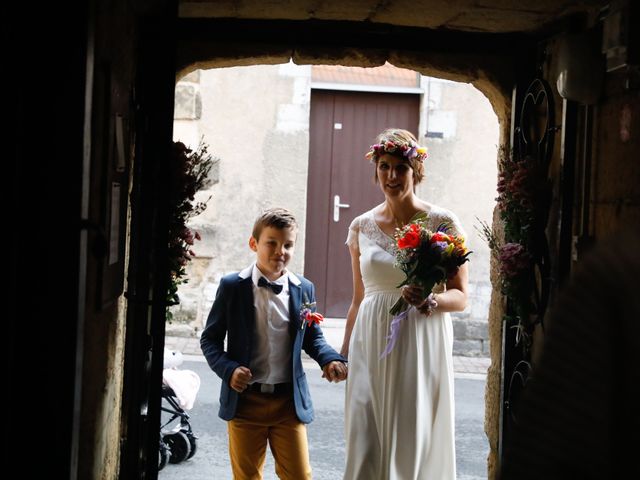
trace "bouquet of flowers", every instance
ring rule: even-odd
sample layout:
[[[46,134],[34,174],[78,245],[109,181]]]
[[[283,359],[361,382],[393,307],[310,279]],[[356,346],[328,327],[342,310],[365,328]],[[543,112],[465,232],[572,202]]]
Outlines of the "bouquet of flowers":
[[[464,237],[449,233],[449,227],[445,224],[440,224],[434,233],[427,228],[428,214],[422,213],[413,218],[410,223],[402,228],[397,229],[395,234],[396,246],[395,266],[401,269],[406,275],[405,280],[397,286],[413,285],[422,287],[423,299],[427,299],[435,286],[445,282],[455,276],[460,266],[469,260],[470,251],[466,249]],[[399,334],[400,324],[403,319],[407,317],[410,307],[402,296],[395,303],[390,310],[393,317],[387,346],[382,356],[386,356],[393,348]]]

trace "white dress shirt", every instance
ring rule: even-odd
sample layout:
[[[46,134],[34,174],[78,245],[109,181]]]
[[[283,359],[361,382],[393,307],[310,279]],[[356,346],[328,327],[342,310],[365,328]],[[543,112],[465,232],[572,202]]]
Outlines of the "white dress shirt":
[[[263,276],[268,280],[254,263],[251,273],[253,289],[255,312],[255,322],[253,348],[249,367],[252,373],[252,382],[274,384],[292,381],[292,357],[291,338],[289,330],[290,319],[289,312],[289,280],[292,275],[295,283],[299,283],[298,278],[286,271],[283,275],[273,282],[283,286],[282,291],[276,295],[270,288],[258,287],[258,281]]]

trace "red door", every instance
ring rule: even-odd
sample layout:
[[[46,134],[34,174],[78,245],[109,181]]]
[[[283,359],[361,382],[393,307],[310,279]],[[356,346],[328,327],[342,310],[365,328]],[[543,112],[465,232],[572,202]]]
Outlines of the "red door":
[[[328,317],[346,317],[352,294],[352,276],[349,252],[345,243],[349,225],[354,218],[385,200],[378,186],[374,181],[374,167],[364,156],[378,133],[389,127],[403,128],[417,134],[419,119],[419,96],[414,94],[400,94],[345,92],[313,90],[311,99],[309,178],[308,180],[305,255],[305,276],[315,283],[318,310]]]

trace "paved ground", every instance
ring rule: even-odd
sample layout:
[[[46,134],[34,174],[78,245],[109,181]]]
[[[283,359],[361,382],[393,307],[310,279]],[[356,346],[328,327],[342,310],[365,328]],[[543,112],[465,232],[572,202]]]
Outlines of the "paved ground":
[[[227,449],[226,423],[217,417],[220,380],[211,372],[202,355],[199,338],[193,336],[187,337],[174,335],[179,330],[168,325],[165,345],[168,349],[183,352],[184,364],[178,368],[194,370],[201,377],[202,383],[193,410],[189,412],[192,426],[198,437],[198,449],[193,458],[178,464],[169,464],[160,473],[159,480],[178,480],[184,478],[195,480],[225,480],[231,478]],[[489,450],[484,428],[484,392],[486,373],[490,362],[488,358],[470,357],[454,357],[456,408],[456,454],[458,469],[457,480],[486,480],[486,461]],[[303,353],[303,364],[307,372],[316,412],[316,419],[308,428],[310,455],[315,480],[341,480],[344,466],[344,383],[330,384],[320,378],[320,367]],[[344,333],[344,319],[325,319],[322,329],[329,344],[339,351]],[[265,468],[265,480],[275,480],[273,457],[268,453]]]
[[[232,476],[228,454],[228,442],[225,422],[217,417],[220,380],[209,368],[203,357],[192,355],[179,368],[196,372],[201,377],[201,385],[193,409],[189,411],[191,425],[197,437],[197,450],[192,458],[177,464],[169,464],[159,472],[159,480],[231,480]],[[308,427],[309,451],[314,480],[341,480],[345,462],[344,418],[344,407],[345,383],[330,384],[321,378],[321,370],[315,362],[309,361],[305,366],[316,415],[316,419]],[[488,441],[484,432],[484,376],[475,373],[474,378],[469,378],[464,374],[455,374],[455,411],[457,480],[487,480]],[[273,457],[268,450],[264,472],[264,480],[276,480]],[[164,414],[164,422],[169,418]]]
[[[199,338],[170,335],[173,329],[168,328],[165,344],[168,349],[181,351],[185,362],[178,368],[193,370],[200,376],[202,383],[193,410],[189,411],[191,425],[198,436],[196,453],[193,458],[178,464],[169,464],[159,474],[159,480],[179,480],[185,478],[192,480],[232,479],[227,452],[226,423],[217,417],[220,380],[209,368],[200,351]],[[484,429],[484,395],[486,372],[490,362],[488,358],[470,357],[454,357],[455,383],[455,396],[457,480],[486,480],[488,444]],[[316,419],[308,428],[310,455],[314,480],[341,480],[344,466],[344,383],[330,384],[320,378],[321,373],[317,364],[303,353],[303,363],[307,374],[316,412]],[[342,342],[344,319],[326,319],[323,325],[323,331],[328,341],[334,348],[339,349]],[[275,480],[273,457],[268,453],[264,473],[265,480]]]

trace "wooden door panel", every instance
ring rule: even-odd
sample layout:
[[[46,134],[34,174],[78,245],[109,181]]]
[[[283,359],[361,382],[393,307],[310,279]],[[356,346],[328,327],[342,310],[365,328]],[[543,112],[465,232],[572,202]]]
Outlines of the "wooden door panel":
[[[333,116],[334,98],[326,92],[317,92],[312,95],[310,118],[310,154],[308,174],[307,195],[305,258],[304,270],[306,277],[313,281],[316,287],[316,299],[318,303],[318,310],[324,312],[326,289],[326,265],[330,215],[330,205],[328,201],[331,189],[330,183],[331,157],[333,130]]]
[[[351,300],[352,282],[349,253],[345,243],[349,225],[355,217],[383,201],[384,197],[374,179],[374,166],[363,157],[377,134],[387,127],[406,128],[417,134],[419,115],[419,96],[413,95],[344,92],[314,92],[311,101],[311,128],[307,233],[305,273],[318,287],[318,308],[326,315],[332,317],[345,317]],[[340,209],[340,218],[338,222],[333,221],[333,203],[335,195],[339,195],[341,204],[349,204],[349,208]],[[326,216],[322,220],[309,215]]]

